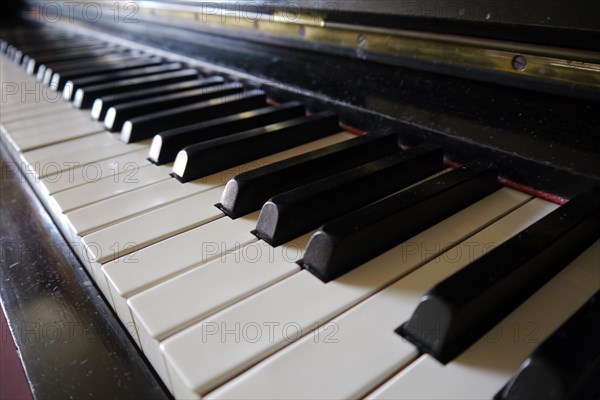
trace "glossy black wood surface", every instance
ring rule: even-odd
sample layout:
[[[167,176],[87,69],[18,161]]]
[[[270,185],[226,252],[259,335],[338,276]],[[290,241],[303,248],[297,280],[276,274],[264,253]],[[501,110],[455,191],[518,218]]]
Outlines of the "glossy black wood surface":
[[[190,30],[184,26],[176,27],[141,21],[129,24],[102,20],[86,27],[95,33],[100,32],[203,62],[232,70],[232,79],[237,79],[236,70],[255,77],[247,82],[258,86],[277,102],[302,101],[313,112],[323,110],[335,112],[342,123],[369,132],[392,132],[398,134],[402,143],[411,146],[427,143],[444,147],[446,158],[459,163],[466,163],[477,158],[490,160],[499,166],[501,176],[530,187],[567,198],[588,190],[600,182],[600,146],[596,129],[600,124],[600,100],[549,94],[525,89],[513,81],[509,87],[499,82],[491,83],[393,65],[314,47],[295,48],[291,43],[266,41],[262,43]]]
[[[0,200],[0,298],[14,339],[19,351],[34,398],[40,399],[125,398],[156,399],[169,398],[169,394],[153,374],[120,323],[112,313],[76,257],[72,252],[45,210],[4,148],[0,146],[1,179]]]

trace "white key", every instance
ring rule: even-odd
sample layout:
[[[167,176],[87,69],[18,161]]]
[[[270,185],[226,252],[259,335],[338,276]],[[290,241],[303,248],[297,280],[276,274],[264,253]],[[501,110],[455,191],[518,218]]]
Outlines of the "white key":
[[[56,173],[64,172],[75,167],[87,165],[94,162],[117,157],[123,154],[131,153],[137,151],[142,150],[147,153],[148,141],[134,143],[127,145],[121,142],[114,140],[103,145],[85,149],[78,149],[77,151],[60,155],[55,155],[52,157],[38,162],[39,166],[44,170]],[[138,163],[134,163],[130,161],[131,165],[127,169],[131,171],[142,166]],[[39,171],[39,177],[44,177],[49,174]],[[144,161],[144,165],[149,164]],[[51,165],[54,167],[49,167]]]
[[[7,106],[18,106],[22,104],[40,105],[51,104],[64,103],[61,98],[59,98],[44,87],[36,84],[30,77],[21,75],[14,75],[9,81],[5,81],[3,89],[4,95],[2,99]]]
[[[67,215],[72,231],[81,236],[86,235],[125,220],[170,204],[174,202],[215,187],[214,185],[207,187],[200,183],[194,182],[183,184],[175,179],[168,179],[136,190],[115,196],[68,213]]]
[[[208,223],[224,216],[223,212],[213,205],[219,201],[221,189],[217,188],[187,198],[158,209],[111,226],[93,233],[83,238],[84,243],[88,244],[93,243],[90,249],[92,260],[103,264],[114,259],[134,252],[167,238],[196,227]],[[118,253],[110,250],[116,245],[125,243],[133,244],[125,248],[121,245]]]
[[[48,114],[59,114],[66,118],[79,111],[73,109],[68,104],[62,103],[45,103],[33,109],[27,104],[23,107],[4,109],[4,104],[0,113],[0,117],[3,124],[22,120],[30,118],[34,116],[44,116]]]
[[[258,239],[249,232],[255,227],[258,216],[258,212],[235,220],[223,218],[175,236],[103,265],[96,275],[97,279],[103,272],[114,303],[114,308],[123,322],[133,325],[133,321],[127,303],[129,297],[198,266],[216,259],[229,252],[235,251]]]
[[[135,327],[145,354],[161,376],[168,376],[160,348],[160,341],[175,332],[184,328],[285,278],[298,271],[300,267],[295,263],[301,256],[310,236],[309,234],[274,249],[262,240],[250,244],[235,252],[206,264],[140,293],[129,299],[128,304],[134,317]]]
[[[43,193],[48,196],[56,193],[62,191],[89,183],[93,183],[99,180],[131,169],[131,165],[140,167],[151,163],[147,160],[147,151],[144,147],[143,149],[131,153],[87,163],[83,165],[53,173],[46,172],[43,177],[39,179]]]
[[[29,104],[33,106],[37,106],[45,104],[53,104],[63,102],[62,98],[56,93],[49,88],[30,78],[32,77],[15,76],[14,79],[9,82],[5,82],[3,89],[4,95],[2,99],[4,103],[8,105],[17,104]]]
[[[88,165],[93,162],[100,161],[104,162],[121,154],[128,153],[138,150],[147,148],[146,142],[141,142],[129,147],[125,146],[114,139],[111,134],[104,132],[22,153],[20,156],[22,163],[21,167],[25,175],[38,186],[42,193],[47,193],[46,183],[69,186],[70,181],[74,180],[74,174],[79,166]],[[82,175],[78,178],[85,181],[91,174],[104,172],[95,170],[93,165],[80,171],[87,175]],[[112,174],[104,173],[103,177],[110,176],[115,177],[119,171],[126,169],[111,165]],[[138,165],[148,165],[147,161],[132,165],[126,163],[127,169],[131,170]],[[96,179],[88,179],[88,182],[99,180],[101,176]]]
[[[138,168],[134,166],[132,169],[121,173],[113,177],[107,177],[96,182],[87,184],[55,194],[52,198],[52,202],[63,214],[89,204],[91,204],[116,195],[130,191],[164,180],[171,179],[169,174],[171,169],[169,165],[159,166],[151,165],[147,165]]]
[[[176,397],[199,397],[298,338],[351,307],[426,262],[421,255],[406,254],[407,247],[414,243],[440,243],[440,252],[450,247],[452,243],[463,240],[528,199],[526,195],[507,189],[502,189],[425,231],[402,244],[333,281],[325,284],[307,271],[302,271],[246,300],[170,337],[161,344],[167,363]],[[223,339],[220,334],[227,329],[243,329],[257,325],[263,329],[262,335],[255,340],[236,340],[232,335]],[[275,322],[280,325],[271,326]],[[263,331],[269,328],[273,331]]]
[[[159,341],[186,327],[239,301],[299,271],[300,267],[296,262],[301,258],[312,232],[278,247],[274,248],[262,240],[249,244],[238,251],[227,255],[162,283],[138,294],[129,299],[129,304],[136,319],[143,325],[150,336]]]
[[[104,128],[100,125],[91,121],[87,121],[84,123],[71,125],[62,129],[48,130],[42,127],[36,128],[33,131],[32,135],[15,138],[12,141],[15,148],[22,152],[66,141],[72,139],[90,135],[96,133],[102,132]]]
[[[34,166],[38,163],[47,159],[51,160],[56,159],[64,155],[89,149],[111,144],[115,142],[113,135],[105,131],[100,133],[72,140],[58,144],[52,145],[42,148],[25,152],[21,155],[21,159],[29,165]]]
[[[202,178],[183,184],[174,179],[163,181],[138,190],[120,195],[74,211],[68,214],[69,221],[73,231],[82,236],[123,220],[152,210],[183,198],[224,185],[231,178],[239,173],[247,171],[278,161],[347,140],[356,136],[346,133],[341,133],[278,153]]]
[[[594,244],[478,341],[454,360],[444,366],[428,355],[423,356],[373,393],[369,398],[378,399],[475,399],[492,398],[508,381],[513,374],[538,345],[549,336],[594,294],[599,288],[598,273],[600,254],[600,241]]]
[[[52,135],[56,136],[62,132],[73,132],[77,130],[81,130],[93,128],[99,131],[105,130],[96,122],[92,121],[79,114],[76,116],[69,116],[69,118],[63,115],[63,119],[54,120],[55,115],[46,116],[46,118],[16,121],[5,125],[5,128],[13,140],[24,140],[28,137],[39,135],[40,136],[48,136]]]
[[[393,331],[410,317],[420,298],[430,288],[557,208],[556,204],[536,199],[525,204],[498,221],[468,239],[357,306],[286,349],[278,353],[207,396],[214,399],[229,398],[276,398],[313,398],[324,399],[361,398],[370,392],[389,376],[418,356],[417,350]],[[422,247],[419,252],[430,250]]]
[[[34,108],[38,108],[42,109],[48,106],[65,105],[72,110],[74,109],[67,103],[61,100],[56,102],[52,101],[46,101],[30,97],[25,93],[21,91],[21,82],[16,79],[15,82],[11,82],[5,87],[7,90],[3,99],[6,100],[3,104],[3,112],[10,113],[28,110],[33,110]],[[12,90],[16,90],[17,91],[11,94]]]
[[[63,128],[74,123],[79,123],[88,122],[90,121],[79,113],[73,116],[67,116],[55,112],[49,114],[35,115],[29,117],[25,119],[21,119],[16,121],[10,122],[3,121],[2,124],[11,137],[15,138],[32,134],[36,134],[39,130],[54,129],[58,127]]]
[[[249,232],[254,229],[258,216],[258,212],[235,220],[227,218],[222,218],[140,250],[126,257],[132,262],[123,262],[123,260],[116,260],[106,264],[102,268],[109,281],[119,295],[129,297],[161,282],[184,272],[195,266],[203,264],[221,256],[225,252],[239,249],[247,244],[257,241],[256,237]]]

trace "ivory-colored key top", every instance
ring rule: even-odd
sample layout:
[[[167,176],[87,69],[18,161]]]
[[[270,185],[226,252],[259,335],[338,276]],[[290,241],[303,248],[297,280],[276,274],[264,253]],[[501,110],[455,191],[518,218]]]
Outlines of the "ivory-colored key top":
[[[3,97],[4,102],[8,105],[18,105],[27,104],[32,106],[41,106],[47,104],[51,104],[63,102],[63,100],[58,93],[52,91],[50,88],[43,85],[38,82],[32,81],[31,82],[30,77],[23,78],[19,77],[12,82],[7,82],[3,87],[4,96]]]
[[[41,127],[37,130],[38,134],[15,138],[13,141],[15,148],[22,152],[66,141],[72,139],[98,133],[103,131],[101,125],[88,121],[85,123],[68,126],[62,129],[50,130],[51,131],[42,130]]]
[[[443,365],[428,355],[424,355],[371,394],[370,399],[475,399],[492,398],[507,382],[533,350],[549,336],[587,301],[598,289],[598,262],[600,255],[600,240],[584,252],[472,346],[447,365]]]
[[[229,398],[316,398],[320,399],[361,398],[373,390],[386,378],[418,356],[418,350],[393,331],[410,316],[422,294],[436,284],[508,239],[557,208],[555,204],[536,199],[526,203],[496,222],[421,267],[301,340],[278,353],[207,396],[214,399]],[[425,248],[414,248],[418,252],[429,251]],[[346,360],[349,355],[353,358],[351,364]]]
[[[113,177],[107,177],[96,182],[90,183],[57,193],[52,198],[52,203],[63,213],[65,213],[119,194],[134,190],[163,180],[172,179],[169,175],[171,167],[167,165],[158,167],[154,165],[146,165],[139,167],[135,166],[130,170],[122,172]]]
[[[148,141],[135,143],[136,144],[126,145],[115,140],[108,143],[93,148],[81,149],[73,152],[55,156],[39,161],[39,165],[44,167],[45,171],[38,171],[38,177],[44,177],[52,173],[60,173],[67,170],[99,161],[113,158],[121,155],[138,151],[145,151],[147,154],[148,145]],[[147,161],[140,164],[130,160],[129,167],[124,169],[132,172],[143,165],[148,165]],[[112,175],[114,177],[114,171]]]
[[[71,116],[67,117],[56,112],[46,114],[30,116],[28,118],[10,122],[3,121],[2,123],[5,129],[11,137],[17,137],[26,136],[35,132],[41,127],[45,128],[54,129],[58,127],[64,127],[74,123],[87,122],[88,120],[81,115]]]
[[[391,283],[407,274],[456,243],[467,238],[529,199],[527,195],[508,189],[502,189],[487,197],[345,275],[328,283],[324,283],[307,271],[302,271],[259,293],[225,310],[170,337],[161,343],[176,397],[195,398],[204,395],[233,377],[333,318]],[[416,243],[434,243],[440,245],[432,253],[425,255],[407,252]],[[243,332],[242,327],[259,326],[262,334],[252,340],[236,340]],[[231,335],[220,336],[226,332],[237,332]]]
[[[105,130],[97,122],[89,120],[81,115],[74,117],[58,119],[53,115],[47,115],[46,118],[25,120],[13,122],[5,125],[5,128],[9,134],[15,141],[23,139],[30,136],[51,136],[66,132],[74,131],[77,129],[82,130],[85,128],[93,128],[99,131]]]
[[[310,236],[307,234],[281,246],[274,248],[262,240],[249,244],[238,251],[217,259],[140,293],[129,299],[128,304],[133,314],[135,325],[144,353],[161,376],[167,376],[163,358],[159,346],[161,341],[171,334],[239,301],[299,271],[300,267],[295,263],[301,256]]]
[[[27,151],[21,154],[21,159],[30,166],[35,166],[35,164],[47,160],[55,160],[65,155],[74,153],[107,145],[111,145],[116,142],[114,135],[113,135],[105,131],[97,134],[71,140],[58,144],[50,145],[39,149]]]
[[[235,220],[222,218],[207,224],[175,236],[133,253],[129,259],[137,261],[130,263],[120,263],[116,260],[103,266],[103,270],[112,286],[119,295],[129,297],[164,280],[182,273],[197,265],[203,264],[216,258],[227,252],[235,251],[247,244],[258,240],[255,236],[250,233],[254,228],[258,212]],[[86,242],[88,248],[92,243]]]
[[[173,179],[168,179],[147,186],[134,191],[127,192],[78,209],[66,214],[72,231],[80,236],[84,236],[104,228],[164,206],[198,193],[208,190],[214,186],[208,188],[201,184],[189,183],[184,185]]]
[[[132,317],[127,304],[128,298],[142,291],[180,274],[237,250],[250,243],[257,241],[256,237],[250,233],[256,223],[258,212],[234,221],[228,218],[222,218],[172,237],[128,255],[110,262],[102,266],[101,271],[97,271],[96,278],[103,272],[113,300],[115,310],[123,322],[133,325]],[[130,245],[129,243],[114,243],[112,251],[118,251]],[[87,242],[84,238],[85,245],[89,250],[94,247],[93,243]]]
[[[87,184],[96,182],[107,177],[114,177],[121,173],[150,164],[146,157],[147,153],[147,149],[143,148],[140,150],[96,161],[88,161],[84,163],[69,164],[68,168],[52,173],[43,174],[43,177],[39,178],[39,186],[45,195],[52,195],[61,191]],[[95,156],[99,155],[95,152]]]
[[[93,233],[83,238],[84,242],[95,244],[90,250],[93,261],[103,264],[117,257],[123,256],[185,231],[223,217],[224,215],[214,204],[218,202],[221,192],[220,187],[194,195],[147,213],[124,221]],[[111,250],[115,243],[132,243],[133,245],[123,249],[115,255]]]
[[[26,107],[14,108],[6,110],[4,109],[0,110],[0,118],[3,124],[6,123],[18,121],[36,116],[44,116],[50,114],[61,114],[64,118],[73,114],[78,111],[73,109],[67,104],[61,103],[46,103],[37,107]]]

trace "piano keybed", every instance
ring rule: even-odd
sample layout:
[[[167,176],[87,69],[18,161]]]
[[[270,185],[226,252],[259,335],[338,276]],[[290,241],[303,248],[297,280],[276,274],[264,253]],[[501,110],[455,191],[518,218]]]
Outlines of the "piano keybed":
[[[300,103],[267,103],[264,92],[215,74],[203,74],[184,65],[87,38],[45,28],[25,35],[16,31],[2,42],[2,140],[106,299],[171,392],[178,398],[490,398],[498,394],[529,356],[599,290],[598,195],[584,193],[579,217],[566,210],[563,218],[571,223],[555,241],[538,234],[544,246],[526,259],[519,247],[524,234],[566,208],[498,184],[494,165],[474,163],[453,170],[444,166],[442,150],[427,146],[401,151],[393,136],[379,138],[343,132],[331,113],[308,113]],[[424,311],[421,338],[396,332],[399,326],[417,316],[418,309],[437,289],[478,260],[490,260],[510,243],[514,246],[515,273],[538,266],[542,280],[526,276],[531,287],[514,289],[524,299],[507,310],[490,309],[480,333],[461,349],[448,348],[456,353],[442,364],[424,344],[430,335],[444,337],[455,311]],[[581,244],[578,252],[562,250],[550,257],[544,251],[567,236]],[[489,303],[514,295],[498,292],[501,281],[493,281],[481,298]],[[237,215],[244,189],[262,200]],[[547,222],[549,229],[563,229],[562,222]],[[573,394],[573,381],[558,396]],[[587,361],[600,358],[597,345]],[[589,346],[592,340],[584,335],[579,346]],[[338,156],[339,168],[327,162]],[[507,388],[502,399],[516,395]],[[527,390],[540,385],[530,379]]]

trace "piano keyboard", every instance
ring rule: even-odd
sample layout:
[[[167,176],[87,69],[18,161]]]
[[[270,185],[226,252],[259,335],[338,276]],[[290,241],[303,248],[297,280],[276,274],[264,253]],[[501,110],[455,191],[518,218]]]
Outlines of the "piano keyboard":
[[[497,167],[481,159],[451,170],[444,164],[443,149],[428,144],[401,151],[394,135],[357,135],[342,130],[334,113],[309,111],[299,102],[276,104],[263,91],[227,77],[75,34],[42,27],[36,31],[12,31],[2,38],[2,140],[106,299],[170,391],[176,398],[491,398],[514,399],[541,386],[535,374],[524,373],[536,355],[577,322],[578,310],[587,305],[598,329],[597,293],[600,288],[600,195],[584,193],[562,206],[499,185]],[[554,373],[553,399],[599,392],[591,377],[600,365],[599,344],[589,336],[573,348],[590,367],[573,378]],[[542,360],[543,371],[559,371],[565,356]]]

